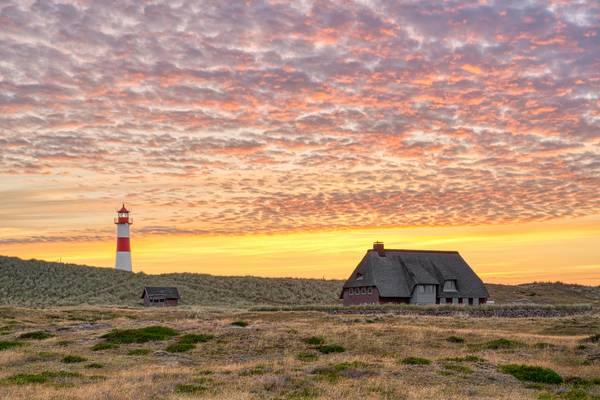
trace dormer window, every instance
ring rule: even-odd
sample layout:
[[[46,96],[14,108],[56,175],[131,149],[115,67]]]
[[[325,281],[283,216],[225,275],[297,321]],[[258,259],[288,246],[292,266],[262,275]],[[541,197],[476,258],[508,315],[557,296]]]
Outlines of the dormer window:
[[[446,280],[444,283],[443,291],[448,292],[455,292],[457,291],[456,280]]]
[[[364,278],[362,274],[361,273],[357,273],[356,278],[356,280],[362,280]]]

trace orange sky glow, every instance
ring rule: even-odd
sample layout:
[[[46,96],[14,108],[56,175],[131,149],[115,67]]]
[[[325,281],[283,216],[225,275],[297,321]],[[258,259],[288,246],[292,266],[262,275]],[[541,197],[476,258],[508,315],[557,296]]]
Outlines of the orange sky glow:
[[[243,275],[346,278],[375,239],[391,248],[458,250],[486,282],[561,281],[600,285],[600,2],[533,1],[528,2],[408,1],[263,1],[194,3],[126,0],[115,4],[86,0],[71,2],[8,1],[0,4],[0,254],[113,267],[115,248],[114,212],[124,202],[132,209],[133,270],[154,273],[187,271],[223,275]]]

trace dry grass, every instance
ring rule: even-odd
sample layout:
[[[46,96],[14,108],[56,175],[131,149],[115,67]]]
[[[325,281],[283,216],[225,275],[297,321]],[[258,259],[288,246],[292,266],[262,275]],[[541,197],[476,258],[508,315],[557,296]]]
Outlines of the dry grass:
[[[250,312],[199,308],[139,310],[123,309],[19,309],[7,308],[0,311],[0,324],[15,326],[3,339],[16,342],[20,333],[32,331],[47,331],[55,336],[39,341],[27,341],[25,345],[0,351],[0,398],[21,399],[130,399],[149,398],[172,399],[271,399],[276,400],[331,399],[418,399],[426,397],[438,399],[559,399],[563,398],[592,399],[600,395],[600,360],[600,344],[585,340],[599,331],[600,315],[578,316],[565,318],[483,319],[464,317],[393,316],[362,317],[311,312]],[[174,329],[180,335],[162,340],[135,344],[123,343],[118,347],[93,352],[93,346],[104,341],[103,335],[116,329],[139,329],[149,326],[162,326]],[[565,378],[580,377],[586,384],[531,384],[499,371],[499,365],[520,364],[551,368]],[[167,347],[198,336],[183,335],[214,335],[208,340],[194,340],[195,347],[181,354],[164,351]],[[322,354],[306,338],[322,337],[324,343],[344,346],[345,352]],[[485,344],[505,338],[523,344],[504,348],[491,348]],[[401,362],[410,356],[431,360],[431,365],[417,365]],[[61,361],[70,354],[85,358],[86,362],[66,363]],[[569,324],[579,328],[575,334],[566,333],[560,328]],[[244,328],[230,324],[238,319],[249,323]],[[450,336],[464,338],[464,342],[448,342]],[[91,323],[98,315],[108,317]]]
[[[295,305],[339,305],[338,297],[344,281],[337,280],[239,277],[224,277],[201,274],[181,273],[154,275],[147,275],[143,273],[127,273],[107,268],[101,268],[0,256],[0,294],[4,304],[31,307],[44,307],[49,304],[63,306],[86,304],[108,306],[139,306],[143,286],[177,286],[182,296],[182,303],[186,305],[250,307],[261,305],[276,306]],[[497,303],[548,304],[572,304],[579,303],[600,306],[600,287],[573,285],[558,283],[532,283],[519,286],[487,284],[490,295]],[[0,336],[6,327],[0,325]],[[348,265],[349,274],[354,265]]]

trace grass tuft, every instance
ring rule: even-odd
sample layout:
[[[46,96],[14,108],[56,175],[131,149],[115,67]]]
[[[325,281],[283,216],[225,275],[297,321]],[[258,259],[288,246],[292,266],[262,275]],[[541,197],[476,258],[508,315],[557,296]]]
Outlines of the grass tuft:
[[[192,343],[186,343],[178,342],[170,345],[165,349],[167,352],[176,353],[186,352],[195,348],[195,345]]]
[[[91,347],[91,350],[94,351],[99,351],[117,348],[120,346],[118,344],[112,343],[102,342],[104,343],[98,343]]]
[[[246,327],[249,325],[248,322],[242,320],[239,320],[235,321],[230,324],[231,326]]]
[[[465,341],[466,340],[462,337],[456,336],[450,336],[446,338],[447,341],[451,343],[464,343]]]
[[[85,366],[85,368],[90,369],[100,369],[105,367],[105,365],[100,363],[90,363]]]
[[[462,357],[446,358],[445,361],[456,362],[485,362],[485,359],[482,358],[474,355],[468,355],[464,357]]]
[[[551,369],[537,366],[533,366],[512,364],[502,365],[499,368],[501,372],[512,375],[516,378],[522,381],[557,384],[562,383],[563,379],[558,373]]]
[[[444,369],[450,371],[457,372],[465,374],[469,374],[473,372],[473,370],[469,367],[459,364],[446,364],[445,366],[444,364]]]
[[[203,343],[213,339],[215,335],[207,334],[187,334],[182,336],[179,340],[180,343],[188,343],[192,344]]]
[[[102,336],[107,342],[119,344],[138,343],[145,343],[151,341],[162,341],[178,335],[178,332],[172,328],[160,326],[150,326],[145,328],[121,330],[116,329]]]
[[[401,360],[401,363],[407,365],[430,365],[431,363],[432,362],[428,359],[419,357],[408,357]]]
[[[62,360],[63,363],[69,363],[67,364],[74,363],[78,363],[82,362],[87,361],[87,359],[83,357],[76,355],[66,355]]]
[[[343,346],[336,344],[324,344],[317,347],[318,351],[324,354],[336,353],[340,353],[345,352],[345,348]]]
[[[325,343],[325,339],[323,337],[319,336],[312,336],[305,339],[304,340],[305,343],[307,344],[316,346],[321,345]]]
[[[65,378],[80,377],[80,374],[66,371],[62,371],[54,372],[45,371],[38,374],[17,374],[4,378],[2,381],[9,384],[19,385],[34,384],[40,384],[45,383],[53,379],[60,378]]]
[[[483,346],[484,349],[497,350],[508,349],[512,349],[524,346],[524,343],[517,341],[512,340],[503,338],[498,339],[486,342]]]
[[[19,339],[27,339],[38,340],[42,340],[53,337],[54,335],[46,331],[34,331],[30,332],[24,333],[18,336]]]
[[[130,356],[140,356],[149,354],[151,351],[150,349],[138,348],[139,349],[135,349],[129,350],[127,354]]]
[[[23,343],[14,341],[0,341],[0,351],[7,350],[9,349],[18,347],[23,346]]]
[[[204,385],[202,384],[178,384],[176,387],[175,391],[178,393],[189,394],[198,394],[203,393],[209,389]]]

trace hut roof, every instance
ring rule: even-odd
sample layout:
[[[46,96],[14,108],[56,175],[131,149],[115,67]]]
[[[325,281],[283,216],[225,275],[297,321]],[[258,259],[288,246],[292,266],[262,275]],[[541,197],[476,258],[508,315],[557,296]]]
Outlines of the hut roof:
[[[460,255],[457,251],[434,251],[385,249],[380,252],[369,249],[342,288],[370,286],[376,286],[381,297],[411,297],[414,287],[418,284],[431,284],[440,285],[440,297],[466,297],[481,298],[489,296],[484,284]],[[456,280],[456,291],[442,291],[446,280]],[[342,290],[340,298],[344,295]]]
[[[177,287],[144,287],[144,290],[141,296],[142,299],[147,292],[149,298],[154,298],[178,299],[180,299],[180,296]]]

